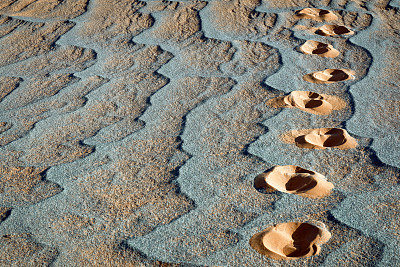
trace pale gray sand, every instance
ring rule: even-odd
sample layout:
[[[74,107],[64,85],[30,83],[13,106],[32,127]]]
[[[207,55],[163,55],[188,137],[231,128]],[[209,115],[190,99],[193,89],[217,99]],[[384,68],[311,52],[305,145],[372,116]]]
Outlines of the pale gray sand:
[[[396,266],[399,241],[398,202],[400,170],[399,122],[399,2],[386,0],[362,1],[267,0],[183,2],[94,0],[64,1],[59,5],[55,2],[17,0],[0,3],[0,235],[0,265],[111,266],[310,266]],[[249,246],[249,240],[255,234],[274,224],[318,220],[326,225],[332,236],[317,256],[289,261],[276,261],[260,254]],[[317,200],[284,193],[260,193],[253,187],[254,177],[275,165],[295,165],[321,173],[335,186],[331,195]],[[287,131],[327,127],[345,128],[358,142],[356,149],[342,150],[332,148],[317,150],[300,148],[281,139]],[[297,90],[340,96],[348,106],[323,116],[306,113],[298,109],[277,109],[266,105],[267,100]],[[337,23],[353,30],[355,35],[328,37],[316,35],[312,31],[325,23],[293,19],[294,11],[312,6],[333,11],[339,16]],[[331,84],[313,84],[301,79],[305,74],[335,68],[355,70],[355,79]],[[341,53],[335,59],[302,54],[298,49],[307,39],[331,44]]]

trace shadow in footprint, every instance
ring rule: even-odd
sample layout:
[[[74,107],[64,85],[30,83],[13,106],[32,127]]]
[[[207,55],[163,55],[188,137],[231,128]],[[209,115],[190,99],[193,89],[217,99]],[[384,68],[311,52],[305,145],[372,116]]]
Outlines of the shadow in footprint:
[[[12,209],[10,208],[4,207],[0,207],[0,223],[6,220],[11,214]]]

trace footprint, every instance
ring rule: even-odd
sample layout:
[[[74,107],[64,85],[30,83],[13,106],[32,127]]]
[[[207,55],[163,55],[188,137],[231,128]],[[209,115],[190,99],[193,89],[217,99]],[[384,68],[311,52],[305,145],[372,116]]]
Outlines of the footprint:
[[[357,147],[357,142],[354,138],[350,136],[346,130],[338,128],[318,128],[316,129],[296,130],[288,132],[281,136],[282,141],[289,143],[293,143],[297,146],[301,148],[318,149],[325,149],[329,147],[341,149],[348,149]]]
[[[307,42],[302,45],[299,49],[299,50],[305,54],[312,54],[317,55],[321,57],[335,58],[339,55],[339,51],[335,49],[332,45],[323,43],[318,41],[308,40]]]
[[[315,34],[317,34],[323,36],[327,36],[346,35],[350,35],[354,34],[354,32],[346,27],[345,26],[335,25],[323,25],[322,27],[318,28],[315,30]]]
[[[266,104],[276,108],[289,107],[297,108],[303,111],[314,114],[321,115],[326,115],[330,114],[334,110],[342,109],[347,105],[344,101],[338,97],[329,95],[321,94],[316,93],[308,91],[294,91],[287,95],[268,100]]]
[[[310,19],[318,21],[328,21],[337,20],[338,18],[335,14],[328,10],[319,9],[315,8],[307,8],[300,10],[295,13],[294,17],[298,19]]]
[[[320,245],[324,244],[330,239],[331,235],[324,224],[320,222],[289,222],[287,223],[281,223],[267,228],[263,231],[255,234],[250,240],[250,246],[261,254],[276,260],[291,260],[308,257],[319,254],[321,250]]]
[[[326,181],[325,177],[321,174],[292,165],[285,166],[277,166],[259,175],[255,178],[254,185],[256,189],[274,189],[285,193],[294,194],[311,198],[321,198],[329,195],[334,186],[332,183]]]
[[[323,71],[314,72],[303,76],[303,80],[313,83],[320,84],[327,84],[344,81],[352,79],[354,79],[354,76],[355,72],[351,70],[347,69],[327,69]]]

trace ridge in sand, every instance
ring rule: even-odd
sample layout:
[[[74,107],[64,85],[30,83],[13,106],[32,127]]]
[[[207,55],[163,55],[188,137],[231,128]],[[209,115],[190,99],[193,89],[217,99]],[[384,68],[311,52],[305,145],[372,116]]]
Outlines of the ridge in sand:
[[[332,11],[314,8],[306,8],[296,12],[294,16],[297,19],[310,19],[318,21],[328,21],[337,20],[338,18]]]
[[[314,114],[321,115],[329,115],[334,110],[339,110],[345,108],[346,104],[343,100],[338,97],[329,95],[314,93],[316,92],[304,91],[293,91],[288,95],[275,98],[268,100],[266,104],[273,107],[278,108],[286,107],[293,108],[297,108],[303,111]]]
[[[327,69],[323,71],[314,72],[309,74],[304,75],[303,78],[304,80],[312,83],[321,84],[328,84],[333,83],[354,79],[354,76],[355,72],[351,70],[347,69]]]
[[[255,234],[250,240],[250,246],[261,254],[276,260],[291,260],[308,257],[319,254],[321,250],[320,245],[324,244],[330,239],[331,235],[324,224],[320,222],[289,222],[287,223],[281,223],[267,228],[261,232]]]
[[[214,0],[210,1],[134,0],[0,0],[0,266],[219,266],[238,267],[289,266],[293,267],[322,266],[352,267],[377,266],[400,267],[400,134],[400,0]]]
[[[307,42],[302,45],[299,49],[299,50],[305,54],[313,55],[317,55],[321,57],[334,58],[338,56],[340,54],[338,50],[334,49],[332,45],[323,43],[318,41],[308,40]]]
[[[271,189],[286,193],[299,195],[304,197],[313,198],[321,198],[329,195],[334,186],[333,184],[327,181],[323,175],[313,171],[307,170],[297,166],[291,165],[285,166],[276,166],[269,170],[259,175],[255,178],[254,185],[256,189]]]
[[[357,147],[357,141],[352,137],[348,133],[345,129],[335,128],[316,128],[318,129],[296,130],[290,131],[281,136],[282,140],[287,143],[293,143],[297,146],[301,148],[316,149],[325,149],[329,147],[334,148],[345,149],[349,149]]]

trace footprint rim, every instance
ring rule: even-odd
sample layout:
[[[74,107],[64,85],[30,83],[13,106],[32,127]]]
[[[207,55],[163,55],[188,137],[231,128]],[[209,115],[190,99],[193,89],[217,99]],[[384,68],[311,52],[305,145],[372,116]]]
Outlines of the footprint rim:
[[[305,134],[297,136],[294,140],[296,145],[301,148],[314,149],[325,149],[329,148],[348,149],[354,148],[358,146],[356,139],[349,134],[345,129],[339,128],[318,128],[314,129],[309,129],[310,131]],[[315,137],[317,141],[313,142]],[[331,144],[331,142],[335,142],[335,144]],[[325,146],[325,144],[328,145],[330,146]]]
[[[326,24],[322,26],[316,29],[315,29],[314,33],[318,35],[327,37],[342,36],[349,36],[355,34],[355,32],[343,25],[331,24]]]
[[[335,58],[340,55],[340,52],[336,49],[334,48],[332,44],[330,44],[314,40],[308,40],[298,48],[298,51],[302,52],[303,54],[310,55],[314,55],[325,58]],[[318,51],[318,49],[325,49],[322,51]]]
[[[299,20],[302,19],[309,19],[317,21],[333,21],[338,20],[338,16],[333,12],[330,10],[315,8],[305,8],[295,11],[294,15],[294,18]]]
[[[313,113],[322,115],[326,115],[330,114],[333,110],[332,104],[327,101],[323,95],[315,92],[309,91],[293,91],[288,95],[284,99],[286,103],[290,103],[291,106],[297,108],[301,110],[309,113]],[[314,104],[314,106],[310,107],[309,104]]]
[[[326,70],[317,71],[307,74],[303,76],[303,80],[311,83],[318,84],[330,84],[334,83],[343,82],[356,79],[355,78],[354,74],[356,73],[352,70],[350,69],[324,69]]]
[[[320,199],[329,196],[334,188],[334,184],[328,181],[325,176],[317,172],[294,165],[277,165],[265,171],[254,178],[254,188],[259,191],[263,189],[268,193],[277,192],[288,194],[299,195],[299,196],[314,199]],[[295,184],[293,188],[287,188],[294,183]]]
[[[250,246],[259,253],[270,258],[277,260],[293,260],[310,257],[319,254],[321,251],[321,247],[318,245],[322,245],[327,242],[328,242],[332,235],[331,234],[326,227],[322,222],[313,222],[308,221],[304,222],[285,222],[272,225],[257,233],[252,236],[249,241]],[[287,254],[283,252],[284,249],[290,246],[290,243],[280,249],[278,248],[273,248],[271,249],[269,244],[265,245],[268,234],[274,231],[276,233],[283,232],[282,236],[288,236],[288,234],[280,229],[283,228],[287,225],[289,225],[289,233],[291,228],[295,227],[295,230],[289,235],[293,238],[293,235],[302,225],[310,227],[317,231],[317,235],[311,240],[306,248],[307,252],[297,256],[292,256],[295,251]],[[293,239],[293,244],[296,243],[298,244],[301,240],[297,240],[297,242]],[[282,253],[279,251],[282,250]]]

